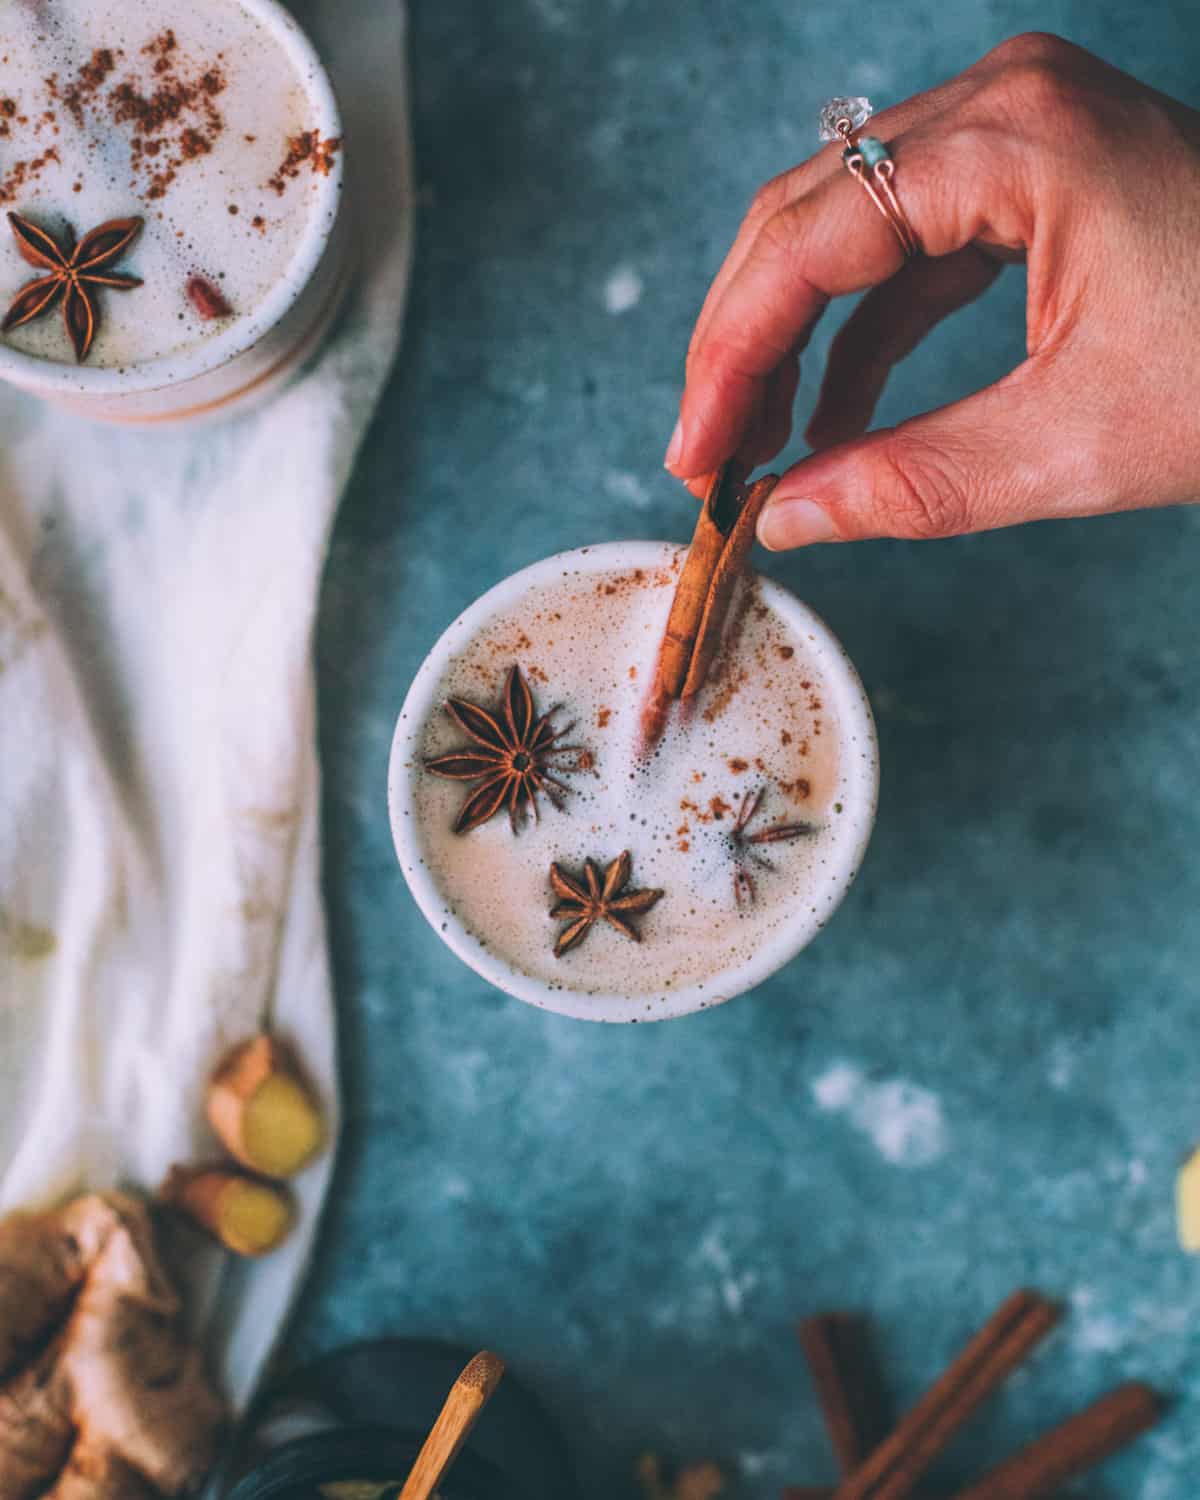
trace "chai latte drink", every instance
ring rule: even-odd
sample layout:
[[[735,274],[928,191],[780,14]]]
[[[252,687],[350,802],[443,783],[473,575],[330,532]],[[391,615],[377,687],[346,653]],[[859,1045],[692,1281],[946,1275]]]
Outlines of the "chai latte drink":
[[[596,547],[549,560],[493,590],[448,631],[414,685],[398,726],[392,766],[392,814],[401,861],[426,914],[459,953],[502,987],[545,1006],[599,1019],[651,1019],[717,1003],[764,977],[806,943],[835,910],[857,868],[873,818],[877,776],[875,739],[868,707],[852,667],[822,622],[778,587],[749,574],[738,586],[718,658],[701,693],[676,709],[660,742],[648,755],[640,743],[640,720],[684,550],[648,543]]]
[[[184,415],[226,403],[278,373],[305,350],[331,314],[344,270],[335,236],[340,210],[342,141],[332,91],[313,51],[283,8],[264,0],[5,0],[0,35],[0,210],[0,306],[7,314],[0,342],[0,374],[96,415],[135,420]],[[94,321],[90,339],[78,335],[88,310],[62,293],[45,302],[28,286],[56,272],[55,244],[67,265],[76,246]],[[113,223],[134,226],[125,244],[91,263],[90,230]]]

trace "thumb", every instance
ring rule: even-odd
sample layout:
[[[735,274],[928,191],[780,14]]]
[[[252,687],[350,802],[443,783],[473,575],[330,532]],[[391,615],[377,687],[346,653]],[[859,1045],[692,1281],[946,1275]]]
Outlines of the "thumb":
[[[758,537],[767,548],[779,550],[826,541],[878,538],[934,539],[1050,517],[1104,509],[1088,401],[1059,370],[1052,379],[1048,365],[1031,359],[998,383],[958,403],[822,451],[800,462],[783,476],[758,521]]]

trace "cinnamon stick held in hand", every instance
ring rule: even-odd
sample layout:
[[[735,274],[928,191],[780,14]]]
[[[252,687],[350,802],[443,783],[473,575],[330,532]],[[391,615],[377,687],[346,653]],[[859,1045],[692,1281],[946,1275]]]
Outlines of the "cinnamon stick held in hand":
[[[739,480],[731,462],[714,473],[703,502],[689,550],[678,581],[658,659],[655,682],[642,717],[643,743],[650,750],[661,736],[672,701],[693,696],[702,687],[720,643],[723,627],[735,587],[753,543],[757,519],[779,476],[769,475],[748,486]]]

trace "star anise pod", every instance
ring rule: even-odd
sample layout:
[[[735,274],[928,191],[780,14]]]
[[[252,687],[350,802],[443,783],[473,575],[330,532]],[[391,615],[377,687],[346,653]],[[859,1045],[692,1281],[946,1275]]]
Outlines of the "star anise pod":
[[[631,871],[631,854],[627,850],[607,865],[602,878],[595,862],[589,859],[585,863],[582,881],[572,877],[556,862],[550,866],[550,883],[559,900],[550,913],[553,919],[568,919],[568,924],[559,934],[554,947],[555,956],[560,957],[581,942],[595,922],[603,919],[633,941],[640,941],[640,934],[630,919],[648,911],[665,895],[662,889],[626,890]]]
[[[82,362],[90,351],[100,319],[95,287],[129,290],[143,285],[139,278],[110,270],[142,230],[141,217],[109,221],[91,231],[75,245],[71,232],[63,245],[45,230],[12,211],[7,215],[22,258],[49,273],[25,284],[12,299],[0,331],[7,332],[44,315],[62,298],[64,325],[74,348],[77,362]]]
[[[579,747],[558,744],[573,725],[555,731],[551,722],[554,709],[537,718],[532,694],[518,666],[514,665],[508,674],[501,704],[494,712],[463,699],[451,698],[444,703],[445,712],[475,743],[425,761],[425,769],[438,776],[478,784],[463,804],[454,823],[455,833],[466,833],[486,822],[506,805],[514,834],[518,831],[520,816],[528,805],[536,820],[539,816],[538,792],[543,792],[557,808],[562,805],[555,793],[571,791],[554,772],[565,774],[580,767],[557,764],[554,757],[578,753]]]
[[[818,825],[804,821],[788,824],[775,824],[753,833],[747,831],[761,807],[766,791],[760,787],[756,792],[747,791],[743,797],[733,828],[728,835],[735,863],[733,882],[736,905],[753,904],[757,898],[756,882],[747,865],[752,864],[760,869],[773,870],[774,864],[758,851],[764,845],[810,837],[819,831]]]

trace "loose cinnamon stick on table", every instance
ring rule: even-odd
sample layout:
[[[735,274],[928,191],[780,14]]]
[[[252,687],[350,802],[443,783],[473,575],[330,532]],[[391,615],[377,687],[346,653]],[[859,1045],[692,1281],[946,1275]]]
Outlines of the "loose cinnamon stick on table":
[[[1066,1484],[1090,1471],[1154,1426],[1163,1414],[1164,1403],[1160,1395],[1145,1383],[1130,1382],[1114,1390],[1048,1432],[955,1495],[953,1500],[1051,1500]],[[833,1490],[812,1486],[790,1486],[783,1491],[783,1500],[832,1500]]]
[[[892,1434],[853,1475],[838,1485],[834,1500],[908,1500],[924,1475],[966,1421],[1024,1359],[1058,1319],[1058,1309],[1032,1291],[1022,1290],[1010,1297],[899,1424]]]
[[[956,1495],[954,1500],[1048,1500],[1066,1483],[1090,1470],[1153,1426],[1162,1414],[1164,1402],[1152,1388],[1137,1381],[1121,1386],[1050,1431]]]
[[[799,1324],[798,1335],[807,1362],[833,1450],[842,1475],[851,1475],[886,1434],[878,1381],[868,1365],[865,1332],[860,1320],[848,1314],[835,1312],[812,1317]]]

